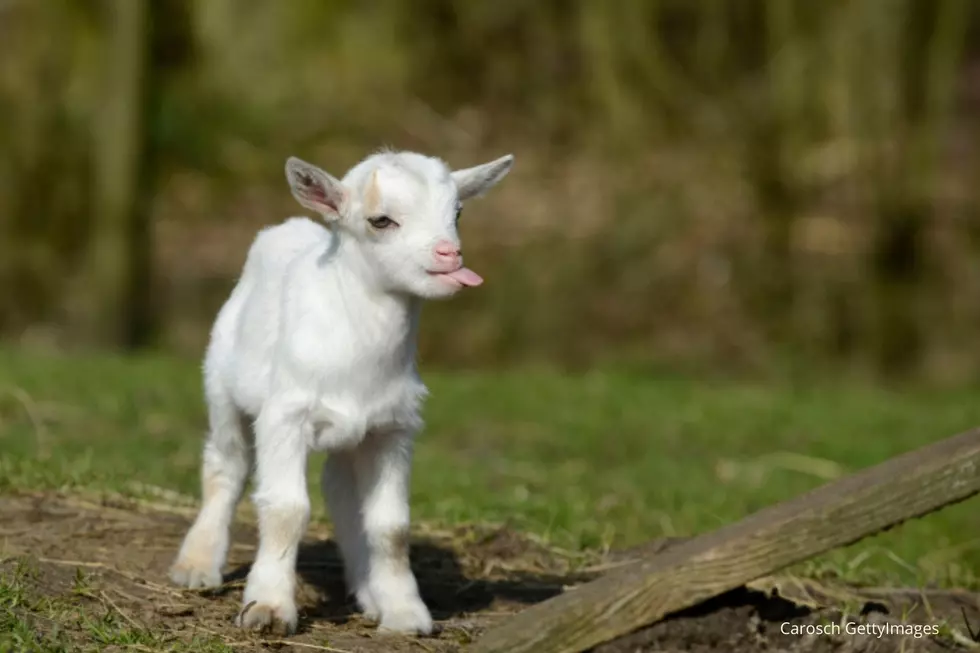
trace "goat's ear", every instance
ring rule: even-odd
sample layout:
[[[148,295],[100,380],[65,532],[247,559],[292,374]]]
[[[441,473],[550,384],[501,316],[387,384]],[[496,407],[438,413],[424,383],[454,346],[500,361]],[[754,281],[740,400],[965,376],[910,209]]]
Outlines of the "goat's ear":
[[[328,220],[335,220],[341,218],[341,210],[347,198],[347,193],[342,183],[321,169],[296,157],[291,157],[286,161],[285,171],[292,193],[301,205],[318,213]]]
[[[466,200],[481,195],[491,188],[504,178],[510,170],[514,161],[514,157],[511,153],[493,161],[469,168],[454,171],[450,174],[457,187],[460,200]]]

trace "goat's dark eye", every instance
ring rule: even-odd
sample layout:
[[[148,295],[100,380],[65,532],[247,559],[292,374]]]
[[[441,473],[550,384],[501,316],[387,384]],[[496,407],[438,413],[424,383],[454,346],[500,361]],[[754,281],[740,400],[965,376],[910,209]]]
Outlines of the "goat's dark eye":
[[[456,210],[455,220],[458,224],[462,211],[462,207],[458,207]]]
[[[378,216],[367,219],[371,226],[377,229],[384,229],[388,228],[397,224],[387,216]]]

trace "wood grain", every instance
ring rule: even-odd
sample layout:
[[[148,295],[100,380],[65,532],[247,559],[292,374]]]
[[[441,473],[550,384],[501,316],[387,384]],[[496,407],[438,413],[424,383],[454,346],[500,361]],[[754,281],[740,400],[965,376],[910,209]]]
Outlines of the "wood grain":
[[[918,449],[758,512],[742,520],[627,565],[607,575],[526,610],[488,632],[469,649],[475,653],[577,653],[630,632],[690,606],[801,561],[883,531],[898,524],[968,498],[980,491],[980,428]]]

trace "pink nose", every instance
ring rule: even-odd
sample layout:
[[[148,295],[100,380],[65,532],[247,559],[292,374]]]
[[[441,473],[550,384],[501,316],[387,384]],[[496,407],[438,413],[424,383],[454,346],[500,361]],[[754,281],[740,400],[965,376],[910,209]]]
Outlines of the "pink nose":
[[[461,255],[459,248],[454,244],[447,241],[441,241],[434,247],[434,257],[438,262],[450,264],[455,263]]]

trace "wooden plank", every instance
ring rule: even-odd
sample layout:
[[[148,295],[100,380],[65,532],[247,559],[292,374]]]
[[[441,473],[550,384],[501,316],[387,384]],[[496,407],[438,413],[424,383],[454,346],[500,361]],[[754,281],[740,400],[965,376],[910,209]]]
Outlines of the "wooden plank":
[[[673,547],[525,610],[487,633],[470,648],[475,653],[577,653],[640,628],[673,613],[814,556],[851,543],[969,497],[980,492],[980,428],[922,448],[825,485],[806,494],[755,513],[747,518]]]

